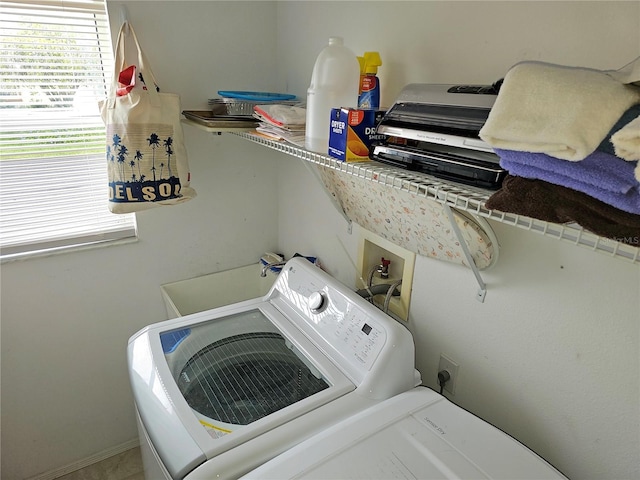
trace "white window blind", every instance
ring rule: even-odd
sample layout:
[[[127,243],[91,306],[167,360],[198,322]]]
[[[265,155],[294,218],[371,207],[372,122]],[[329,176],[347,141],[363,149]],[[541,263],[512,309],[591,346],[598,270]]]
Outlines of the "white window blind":
[[[108,22],[104,0],[1,0],[0,7],[0,246],[2,259],[31,252],[104,242],[136,236],[135,215],[114,215],[108,209],[108,184],[105,154],[105,131],[97,105],[98,100],[104,98],[112,75],[113,59]]]

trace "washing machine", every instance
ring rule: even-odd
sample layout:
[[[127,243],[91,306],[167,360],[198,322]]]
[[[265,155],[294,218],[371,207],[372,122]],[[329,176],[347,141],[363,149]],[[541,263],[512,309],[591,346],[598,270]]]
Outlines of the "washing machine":
[[[420,383],[420,374],[415,369],[413,337],[406,328],[329,275],[303,258],[293,258],[286,264],[266,296],[147,326],[130,338],[127,349],[130,378],[135,401],[145,473],[147,480],[237,478],[316,433],[384,400],[411,389]]]
[[[338,425],[330,427],[259,467],[241,478],[245,480],[278,480],[295,479],[338,480],[415,479],[430,480],[453,479],[486,479],[523,480],[566,479],[561,473],[543,459],[510,436],[454,404],[441,395],[426,387],[417,387],[360,412]]]

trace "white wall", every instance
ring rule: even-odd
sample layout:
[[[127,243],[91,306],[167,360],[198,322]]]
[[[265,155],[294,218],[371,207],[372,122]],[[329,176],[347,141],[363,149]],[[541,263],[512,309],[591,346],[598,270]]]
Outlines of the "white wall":
[[[133,439],[136,435],[125,361],[126,339],[140,327],[165,317],[158,287],[164,283],[254,262],[263,251],[276,249],[318,255],[331,273],[346,282],[354,282],[349,257],[355,257],[358,227],[351,236],[303,163],[228,135],[217,137],[185,128],[197,200],[180,206],[139,214],[140,241],[135,244],[2,265],[2,478],[20,479],[54,468]],[[639,478],[639,326],[640,269],[623,261],[506,226],[494,225],[502,247],[499,264],[485,275],[489,290],[484,305],[474,301],[475,285],[470,270],[419,256],[417,262],[410,322],[418,347],[417,363],[428,385],[434,386],[437,357],[444,351],[461,364],[455,402],[504,428],[551,461],[571,478]],[[533,59],[601,68],[617,68],[640,54],[640,4],[636,2],[191,2],[139,2],[127,2],[131,19],[163,89],[181,93],[184,108],[201,108],[221,88],[285,90],[304,96],[315,58],[330,35],[341,34],[354,51],[380,50],[384,64],[380,71],[384,104],[390,104],[403,86],[411,82],[493,82],[518,60]],[[118,2],[109,2],[110,11],[119,22]]]
[[[409,325],[417,342],[417,363],[426,384],[435,388],[439,353],[445,353],[461,364],[455,396],[450,399],[502,428],[545,457],[572,479],[639,479],[640,423],[640,268],[625,261],[511,227],[492,223],[502,247],[497,267],[482,274],[489,288],[483,305],[474,299],[477,286],[471,272],[460,266],[423,257],[417,258]],[[527,59],[606,69],[618,68],[640,55],[640,3],[634,2],[384,2],[279,2],[279,80],[293,93],[304,95],[316,56],[331,35],[341,35],[356,54],[379,49],[384,64],[379,70],[384,104],[389,105],[406,83],[490,83],[502,77],[511,64]],[[280,243],[288,253],[302,249],[318,255],[334,275],[353,284],[355,274],[340,242],[355,255],[358,229],[351,236],[306,169],[293,159],[283,161],[282,182],[296,185],[280,196]]]
[[[267,151],[244,155],[240,140],[228,135],[219,137],[189,128],[184,128],[194,186],[199,197],[183,205],[147,211],[138,215],[139,239],[138,243],[2,264],[2,346],[2,479],[21,479],[55,469],[137,438],[126,364],[126,346],[129,336],[145,325],[166,319],[159,288],[161,284],[257,262],[262,253],[277,248],[277,182],[274,155]],[[248,87],[272,91],[275,87],[275,5],[269,2],[195,3],[128,2],[129,15],[162,89],[181,94],[183,108],[200,109],[221,89]],[[118,2],[108,3],[116,28],[119,24]]]

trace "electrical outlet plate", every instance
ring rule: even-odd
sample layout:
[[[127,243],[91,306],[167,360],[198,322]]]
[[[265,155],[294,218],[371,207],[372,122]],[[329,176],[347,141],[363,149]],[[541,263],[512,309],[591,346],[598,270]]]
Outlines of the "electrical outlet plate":
[[[391,260],[388,279],[383,279],[376,273],[373,278],[372,284],[386,283],[391,284],[402,278],[402,283],[399,289],[402,294],[392,297],[389,306],[389,312],[404,321],[408,321],[408,317],[412,286],[415,261],[415,253],[405,249],[375,234],[364,229],[360,229],[362,233],[360,243],[358,269],[360,278],[358,280],[358,289],[366,287],[367,280],[372,268],[380,264],[382,257]],[[373,300],[378,306],[382,306],[384,301],[384,295],[376,295]]]
[[[455,389],[458,372],[459,365],[452,360],[444,354],[441,354],[438,366],[437,374],[443,370],[449,371],[450,379],[444,386],[444,390],[448,392],[453,395],[455,394]]]

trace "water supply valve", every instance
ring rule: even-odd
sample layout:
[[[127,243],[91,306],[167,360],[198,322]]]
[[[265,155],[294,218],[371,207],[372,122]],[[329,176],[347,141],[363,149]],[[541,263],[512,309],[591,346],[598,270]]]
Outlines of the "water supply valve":
[[[389,266],[391,262],[391,261],[382,257],[381,260],[381,264],[378,266],[377,270],[381,277],[386,279],[389,278]]]

